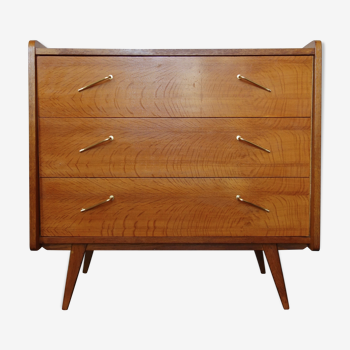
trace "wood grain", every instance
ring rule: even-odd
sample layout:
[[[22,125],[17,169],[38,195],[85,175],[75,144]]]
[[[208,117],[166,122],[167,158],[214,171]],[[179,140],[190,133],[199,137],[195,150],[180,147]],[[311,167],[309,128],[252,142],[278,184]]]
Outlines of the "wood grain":
[[[230,57],[103,57],[39,56],[37,60],[38,68],[38,100],[40,117],[193,117],[311,117],[312,80],[312,56],[274,56]],[[77,90],[110,74],[115,78],[81,92]],[[245,81],[236,79],[239,73],[258,83],[271,89],[271,93]]]
[[[41,118],[39,122],[39,135],[40,177],[47,177],[309,177],[310,169],[310,118],[163,118],[159,119],[145,118]],[[79,154],[80,149],[110,136],[114,135],[114,140],[101,145]],[[237,135],[269,149],[271,154],[236,139]]]
[[[312,122],[312,146],[311,144],[312,153],[310,191],[311,196],[310,201],[310,234],[311,238],[310,249],[316,251],[320,250],[320,224],[321,190],[321,133],[322,113],[321,115],[322,99],[322,42],[316,40],[307,45],[307,47],[311,47],[315,49],[314,65],[313,84]]]
[[[311,47],[310,48],[272,49],[81,49],[59,48],[36,48],[36,54],[39,55],[83,56],[297,56],[314,55],[315,50]]]
[[[84,255],[86,249],[86,245],[72,245],[70,256],[68,269],[67,274],[66,283],[63,301],[62,308],[63,310],[67,310],[69,306],[71,299],[75,286],[81,265]]]
[[[29,176],[30,198],[30,204],[29,208],[30,212],[30,250],[36,250],[40,249],[40,244],[39,240],[40,234],[40,227],[39,184],[38,146],[37,121],[37,105],[36,82],[36,58],[35,51],[37,47],[45,47],[37,41],[29,41],[28,48],[28,79],[29,87],[28,85],[29,99]]]
[[[270,244],[263,245],[263,249],[269,265],[274,281],[282,303],[284,309],[289,309],[289,304],[283,274],[282,268],[281,264],[278,250],[276,245]]]
[[[261,250],[254,250],[259,267],[261,274],[265,274],[266,273],[264,260],[263,251]]]
[[[307,178],[276,178],[256,179],[201,178],[111,179],[102,178],[80,179],[54,179],[46,178],[41,180],[41,224],[42,236],[176,236],[307,236],[309,232],[309,182]],[[111,195],[115,196],[114,201],[106,203],[91,210],[81,213],[81,208],[91,206],[107,199]],[[238,194],[246,200],[269,209],[269,213],[245,203],[240,202],[234,197]]]

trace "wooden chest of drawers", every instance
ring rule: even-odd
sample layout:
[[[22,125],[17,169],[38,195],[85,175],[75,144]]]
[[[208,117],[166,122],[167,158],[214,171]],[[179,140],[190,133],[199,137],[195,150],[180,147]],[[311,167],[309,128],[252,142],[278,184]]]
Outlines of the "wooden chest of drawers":
[[[278,251],[282,249],[320,249],[321,42],[315,41],[301,49],[245,50],[113,50],[49,49],[32,40],[29,45],[30,193],[30,249],[71,249],[63,307],[68,308],[80,267],[85,256],[83,272],[87,272],[94,250],[147,249],[211,249],[254,250],[262,273],[265,273],[263,251],[268,261],[284,308],[289,307]]]

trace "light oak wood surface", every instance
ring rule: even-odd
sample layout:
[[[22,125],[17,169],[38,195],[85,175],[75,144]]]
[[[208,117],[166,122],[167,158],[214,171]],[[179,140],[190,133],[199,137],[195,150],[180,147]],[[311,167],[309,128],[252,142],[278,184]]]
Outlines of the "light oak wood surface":
[[[313,56],[277,56],[217,57],[95,57],[73,56],[37,56],[38,112],[39,117],[217,117],[310,117],[311,113]],[[109,75],[113,75],[114,79],[99,84],[81,92],[77,90]],[[238,73],[269,89],[273,92],[268,92],[246,81],[237,79]]]
[[[41,182],[41,236],[129,236],[133,237],[160,236],[307,236],[309,232],[309,182],[307,178],[244,178],[238,179],[220,178],[173,178],[139,179],[73,178],[69,179],[43,178]],[[80,209],[89,207],[107,199],[112,194],[116,199],[85,212],[80,212]],[[245,200],[269,209],[269,213],[236,199],[236,195],[240,195]]]
[[[143,118],[39,118],[39,160],[41,177],[309,177],[310,169],[310,118],[163,118],[159,119]],[[78,150],[111,136],[115,137],[113,141],[106,142],[82,153]],[[237,135],[268,149],[272,152],[266,152],[245,142],[236,140]]]

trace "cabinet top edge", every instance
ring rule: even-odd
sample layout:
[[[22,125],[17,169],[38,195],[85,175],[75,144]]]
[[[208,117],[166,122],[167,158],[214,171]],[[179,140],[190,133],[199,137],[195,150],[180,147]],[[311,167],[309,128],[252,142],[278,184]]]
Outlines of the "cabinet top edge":
[[[50,48],[36,47],[35,51],[37,55],[48,55],[71,56],[315,56],[315,48],[283,49],[68,49]]]

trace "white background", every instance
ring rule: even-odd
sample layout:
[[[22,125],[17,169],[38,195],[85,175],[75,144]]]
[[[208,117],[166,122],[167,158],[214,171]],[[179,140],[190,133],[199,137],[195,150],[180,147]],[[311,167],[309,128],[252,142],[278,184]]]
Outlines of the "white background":
[[[193,1],[47,1],[2,1],[1,12],[1,120],[0,127],[1,155],[1,188],[0,207],[1,223],[0,348],[5,349],[231,349],[349,349],[350,280],[349,179],[350,132],[349,93],[349,14],[344,1]],[[291,310],[283,310],[269,270],[266,275],[261,275],[253,252],[152,252],[95,252],[88,275],[80,274],[69,310],[61,310],[69,253],[41,250],[34,252],[29,251],[28,108],[28,41],[34,39],[51,48],[300,48],[315,39],[323,41],[322,239],[320,252],[302,251],[281,251],[281,257]]]

